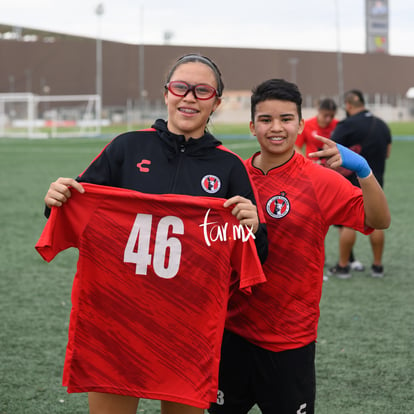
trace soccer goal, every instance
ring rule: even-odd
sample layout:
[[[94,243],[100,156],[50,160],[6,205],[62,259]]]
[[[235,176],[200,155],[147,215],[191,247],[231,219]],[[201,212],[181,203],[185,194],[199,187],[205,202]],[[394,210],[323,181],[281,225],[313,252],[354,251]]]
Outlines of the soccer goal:
[[[30,93],[0,93],[0,137],[56,138],[73,137],[91,137],[100,135],[102,123],[101,116],[101,99],[99,95],[37,95]]]

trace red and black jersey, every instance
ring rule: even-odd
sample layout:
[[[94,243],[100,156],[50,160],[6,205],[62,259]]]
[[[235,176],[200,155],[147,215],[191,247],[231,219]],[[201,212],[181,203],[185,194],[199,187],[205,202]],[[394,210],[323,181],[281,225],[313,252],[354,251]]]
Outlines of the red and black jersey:
[[[173,401],[205,408],[216,399],[218,368],[220,349],[230,285],[249,291],[251,286],[265,281],[252,236],[223,205],[225,199],[179,195],[151,195],[129,190],[88,184],[84,184],[85,194],[74,192],[68,202],[61,207],[52,209],[50,217],[35,248],[49,262],[61,251],[71,247],[79,249],[79,259],[72,292],[72,307],[63,381],[69,392],[94,391]]]
[[[329,227],[334,224],[341,224],[367,234],[374,230],[364,226],[364,209],[362,192],[337,172],[313,163],[296,152],[287,163],[271,170],[266,174],[252,165],[253,157],[246,162],[250,174],[257,188],[261,207],[265,213],[268,231],[269,245],[269,255],[263,266],[267,278],[267,282],[254,288],[254,293],[246,299],[237,292],[230,298],[228,317],[226,328],[253,343],[264,348],[275,352],[302,347],[316,340],[319,311],[319,304],[322,291],[324,259],[324,240]]]

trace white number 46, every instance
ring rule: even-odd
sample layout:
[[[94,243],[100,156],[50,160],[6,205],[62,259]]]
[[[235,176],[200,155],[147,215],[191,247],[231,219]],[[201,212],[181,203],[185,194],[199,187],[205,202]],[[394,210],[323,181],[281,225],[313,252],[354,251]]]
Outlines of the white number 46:
[[[159,222],[156,230],[155,243],[153,254],[150,253],[150,245],[152,229],[152,215],[146,214],[137,214],[126,246],[124,252],[124,263],[136,263],[136,274],[143,275],[147,275],[147,268],[152,263],[154,271],[158,277],[169,279],[174,277],[178,272],[180,265],[182,247],[179,239],[175,237],[167,237],[171,226],[172,228],[172,234],[184,234],[184,224],[180,218],[173,216],[165,216]],[[168,259],[166,262],[167,250],[168,252]]]

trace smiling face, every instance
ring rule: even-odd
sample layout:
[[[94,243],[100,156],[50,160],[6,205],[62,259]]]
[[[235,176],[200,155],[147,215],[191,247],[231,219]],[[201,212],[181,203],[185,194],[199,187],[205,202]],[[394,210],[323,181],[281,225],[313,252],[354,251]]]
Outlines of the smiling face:
[[[257,103],[255,110],[254,122],[250,122],[250,129],[253,135],[256,136],[261,148],[260,160],[268,167],[276,167],[288,161],[292,156],[294,152],[294,145],[296,141],[297,135],[303,131],[304,121],[299,119],[297,107],[294,102],[271,99]],[[256,165],[261,169],[269,170],[263,166]]]
[[[317,120],[318,124],[321,128],[325,128],[328,127],[334,118],[336,114],[336,111],[334,110],[323,109],[319,109],[317,116]]]
[[[167,90],[165,93],[165,101],[168,111],[168,129],[173,133],[179,135],[184,135],[186,139],[193,138],[200,138],[204,133],[210,115],[216,110],[222,100],[216,97],[206,100],[200,100],[195,97],[193,92],[189,92],[186,96],[182,97],[176,96]],[[214,73],[208,65],[200,62],[187,62],[177,66],[169,81],[184,81],[191,85],[198,84],[205,84],[216,88],[218,87]]]

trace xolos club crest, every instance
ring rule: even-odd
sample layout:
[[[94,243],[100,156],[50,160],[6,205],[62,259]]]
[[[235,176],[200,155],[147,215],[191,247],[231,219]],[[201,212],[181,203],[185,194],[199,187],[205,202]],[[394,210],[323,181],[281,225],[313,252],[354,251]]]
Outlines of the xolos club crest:
[[[279,195],[273,196],[267,201],[266,206],[266,210],[269,215],[274,218],[278,219],[282,218],[288,214],[290,210],[290,202],[286,196],[286,192],[282,191]]]
[[[201,181],[201,185],[204,190],[208,193],[212,194],[217,193],[220,189],[221,185],[221,181],[220,180],[217,176],[208,174],[204,176]]]

